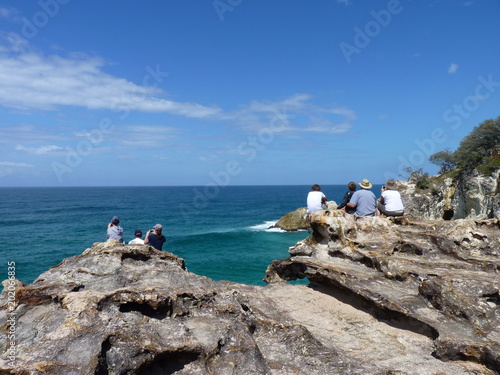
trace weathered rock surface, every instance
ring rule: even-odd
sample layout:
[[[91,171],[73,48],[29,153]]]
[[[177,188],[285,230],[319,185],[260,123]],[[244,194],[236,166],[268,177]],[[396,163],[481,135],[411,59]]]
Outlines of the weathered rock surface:
[[[407,213],[424,219],[484,219],[493,218],[500,219],[500,169],[488,176],[480,174],[476,169],[462,173],[456,178],[446,178],[442,176],[433,176],[427,189],[417,189],[414,182],[398,181],[398,189],[401,193]]]
[[[232,374],[307,374],[345,373],[348,367],[356,369],[357,365],[347,363],[335,350],[325,347],[303,327],[276,312],[271,301],[255,287],[215,281],[184,271],[182,260],[169,253],[157,251],[144,245],[128,246],[116,243],[101,243],[86,251],[80,256],[69,258],[43,274],[32,284],[20,286],[16,294],[17,307],[14,312],[17,318],[17,359],[14,367],[6,360],[0,360],[0,372],[12,374]],[[3,294],[3,308],[0,317],[1,327],[5,330],[6,321],[5,296]],[[6,342],[4,336],[0,340],[1,351],[5,354]]]
[[[500,224],[497,219],[483,220],[426,221],[407,216],[396,218],[368,217],[356,217],[339,210],[323,210],[312,215],[313,235],[290,249],[291,258],[273,262],[268,269],[266,278],[268,282],[306,278],[332,292],[343,293],[359,307],[368,311],[380,319],[399,323],[408,329],[431,338],[434,342],[434,356],[443,360],[468,360],[483,364],[496,373],[500,373]]]
[[[183,260],[170,253],[157,251],[145,245],[129,246],[113,242],[96,244],[81,255],[69,258],[41,275],[33,284],[16,284],[16,308],[9,312],[5,288],[0,299],[0,331],[9,331],[8,315],[15,315],[15,362],[6,358],[7,335],[0,335],[0,374],[229,374],[451,374],[494,374],[480,364],[462,360],[444,362],[432,356],[434,328],[416,320],[420,333],[398,328],[388,320],[382,322],[356,306],[356,299],[349,301],[349,295],[334,294],[335,288],[316,290],[307,286],[278,283],[262,287],[215,281],[185,271]],[[401,295],[401,303],[411,296]],[[493,292],[487,299],[495,301]],[[479,352],[482,346],[473,346]],[[465,339],[464,348],[470,344]],[[376,272],[371,268],[365,273]],[[482,327],[484,332],[492,328]]]
[[[288,213],[283,216],[279,219],[277,223],[269,228],[278,228],[282,229],[286,231],[295,231],[303,229],[308,229],[310,226],[310,224],[307,213],[307,207],[301,207],[293,211]],[[335,201],[328,201],[327,204],[328,209],[336,209],[337,205]]]

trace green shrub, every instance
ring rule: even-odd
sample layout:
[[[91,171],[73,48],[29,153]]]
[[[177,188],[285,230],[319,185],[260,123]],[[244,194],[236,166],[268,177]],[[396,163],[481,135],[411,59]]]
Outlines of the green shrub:
[[[428,189],[430,184],[429,177],[428,173],[424,173],[424,174],[420,176],[416,182],[416,187],[422,190]]]
[[[490,175],[497,170],[500,169],[500,158],[486,157],[485,159],[484,157],[482,164],[476,167],[477,170],[484,175]]]
[[[429,161],[439,166],[441,174],[446,173],[457,167],[468,170],[471,170],[478,167],[481,173],[489,174],[498,167],[498,161],[493,160],[496,155],[495,151],[500,143],[500,117],[484,121],[473,129],[470,134],[463,138],[458,148],[453,152],[447,149],[444,151],[440,151],[430,156]]]

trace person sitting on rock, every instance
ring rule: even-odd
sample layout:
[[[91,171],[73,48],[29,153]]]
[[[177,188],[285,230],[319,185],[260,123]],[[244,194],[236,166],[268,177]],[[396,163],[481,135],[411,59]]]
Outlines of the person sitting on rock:
[[[397,186],[395,180],[389,179],[386,183],[386,185],[382,187],[381,192],[381,196],[378,202],[377,206],[378,214],[382,214],[388,216],[400,216],[404,215],[404,205],[403,205],[400,193],[396,190]]]
[[[152,246],[156,249],[161,251],[163,245],[166,240],[165,236],[162,235],[162,225],[160,224],[156,224],[153,228],[153,229],[148,231],[145,237],[144,244],[149,244]]]
[[[348,182],[350,183],[346,186],[348,187],[348,191],[344,195],[342,203],[336,208],[339,209],[343,209],[348,213],[352,214],[355,212],[355,208],[347,207],[347,202],[348,204],[352,196],[356,190],[356,183],[354,182]]]
[[[315,184],[311,187],[311,191],[308,193],[307,200],[307,214],[311,215],[311,214],[315,212],[323,209],[321,205],[326,204],[327,200],[327,197],[321,192],[321,188],[319,184]]]
[[[136,229],[134,233],[135,238],[131,240],[130,240],[128,244],[144,244],[144,240],[142,238],[142,232],[140,229]]]
[[[123,243],[123,229],[119,224],[120,222],[118,217],[114,216],[111,221],[108,225],[107,230],[107,240],[113,239]]]
[[[355,191],[351,198],[349,202],[346,206],[350,208],[355,208],[354,216],[375,216],[377,204],[377,201],[374,193],[371,191],[372,185],[368,179],[363,179],[359,184],[362,189]]]

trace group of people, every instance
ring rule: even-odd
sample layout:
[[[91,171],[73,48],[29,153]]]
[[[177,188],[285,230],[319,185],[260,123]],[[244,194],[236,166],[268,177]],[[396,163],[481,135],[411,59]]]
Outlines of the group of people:
[[[150,230],[148,230],[143,241],[142,237],[143,233],[140,229],[135,230],[134,235],[134,239],[130,240],[127,244],[148,244],[152,246],[158,250],[162,250],[163,245],[167,239],[162,234],[163,228],[161,224],[157,224]],[[123,228],[119,225],[120,221],[118,217],[114,216],[111,221],[108,225],[107,230],[107,240],[113,239],[119,242],[123,243]]]
[[[368,179],[364,179],[358,183],[361,189],[356,191],[357,186],[355,182],[350,182],[347,186],[349,190],[345,193],[342,203],[336,208],[345,210],[345,211],[356,216],[374,216],[378,215],[393,216],[400,216],[404,215],[404,206],[395,180],[389,179],[381,189],[381,195],[378,200],[375,195],[371,190],[373,186]],[[327,198],[321,191],[321,187],[316,184],[312,186],[307,198],[307,213],[310,214],[322,209],[323,204],[327,203]]]

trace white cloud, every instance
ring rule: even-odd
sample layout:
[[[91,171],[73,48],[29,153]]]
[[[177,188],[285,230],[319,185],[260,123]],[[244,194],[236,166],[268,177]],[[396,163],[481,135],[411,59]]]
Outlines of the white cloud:
[[[19,12],[15,9],[10,7],[9,8],[0,6],[0,18],[10,18],[17,14]]]
[[[277,102],[261,101],[252,101],[247,107],[242,107],[239,111],[232,113],[233,120],[241,125],[249,131],[256,132],[267,127],[269,128],[280,129],[275,132],[285,133],[294,132],[292,133],[302,132],[345,133],[352,127],[352,123],[357,119],[355,112],[345,107],[332,105],[328,106],[320,106],[312,103],[312,97],[307,94],[296,94]]]
[[[173,127],[158,125],[130,125],[125,128],[126,131],[137,133],[145,134],[150,136],[160,134],[174,134],[182,132],[185,132],[185,130]]]
[[[255,133],[267,128],[272,128],[275,134],[295,137],[302,133],[315,133],[336,134],[348,132],[357,116],[351,109],[335,105],[318,105],[313,102],[311,95],[302,93],[289,96],[277,101],[255,100],[232,111],[224,111],[217,106],[211,107],[196,103],[171,101],[162,98],[165,94],[161,89],[151,86],[141,86],[122,78],[113,76],[103,71],[106,63],[103,59],[79,54],[64,57],[56,55],[47,56],[29,49],[29,45],[17,42],[14,33],[0,36],[0,106],[28,110],[52,111],[65,106],[122,111],[163,112],[190,118],[220,121],[247,133]],[[69,145],[75,142],[75,138],[93,138],[88,130],[78,130],[78,125],[70,131],[68,126],[64,129],[45,128],[30,124],[17,124],[14,126],[0,126],[0,144],[10,145],[17,144],[16,150],[31,155],[62,156]],[[115,128],[112,138],[106,139],[108,147],[152,148],[167,147],[177,144],[189,130],[170,126],[142,124],[138,125],[125,125]],[[103,146],[99,144],[93,151],[105,152]]]
[[[0,166],[15,167],[23,167],[32,168],[35,166],[26,163],[10,162],[0,161]]]
[[[15,150],[19,151],[23,151],[29,154],[36,155],[42,155],[51,154],[55,152],[64,150],[62,147],[54,145],[49,145],[37,147],[28,147],[21,145],[17,145],[15,149]]]
[[[458,69],[458,65],[454,63],[453,63],[449,66],[448,71],[449,74],[453,74],[457,73]]]
[[[106,73],[102,70],[106,63],[103,59],[94,57],[75,55],[67,57],[55,56],[45,56],[39,53],[27,50],[27,46],[18,44],[12,34],[1,36],[6,47],[0,45],[0,106],[23,109],[53,110],[61,106],[72,106],[85,107],[91,109],[108,109],[124,111],[164,112],[192,118],[207,118],[219,116],[220,108],[204,106],[196,103],[182,102],[177,102],[160,98],[165,93],[154,86],[154,74],[145,73],[144,81],[149,84],[142,86]]]

